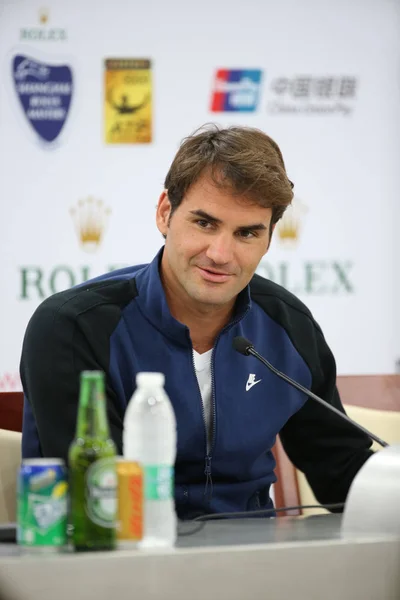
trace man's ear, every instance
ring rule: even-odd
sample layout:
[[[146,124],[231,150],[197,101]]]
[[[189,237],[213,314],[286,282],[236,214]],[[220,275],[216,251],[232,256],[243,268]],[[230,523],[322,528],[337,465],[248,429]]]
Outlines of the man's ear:
[[[168,196],[168,190],[163,190],[158,201],[157,209],[156,214],[156,224],[160,232],[163,236],[167,236],[168,225],[171,212],[171,205]]]

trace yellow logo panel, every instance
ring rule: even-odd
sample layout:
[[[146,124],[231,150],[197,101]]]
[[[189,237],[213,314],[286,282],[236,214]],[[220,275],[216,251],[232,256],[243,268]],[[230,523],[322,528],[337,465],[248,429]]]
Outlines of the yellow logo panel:
[[[148,59],[106,59],[105,64],[105,140],[107,144],[125,144],[148,143],[152,142],[152,96],[151,63]]]

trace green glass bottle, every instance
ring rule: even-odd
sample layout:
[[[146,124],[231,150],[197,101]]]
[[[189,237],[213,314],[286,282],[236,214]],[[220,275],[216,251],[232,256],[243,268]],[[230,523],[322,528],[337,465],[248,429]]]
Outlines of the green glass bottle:
[[[110,436],[106,411],[104,385],[104,373],[100,371],[85,371],[81,373],[79,402],[76,435],[69,449],[70,511],[70,523],[72,530],[72,543],[76,551],[109,550],[115,548],[116,530],[117,498],[116,447]]]

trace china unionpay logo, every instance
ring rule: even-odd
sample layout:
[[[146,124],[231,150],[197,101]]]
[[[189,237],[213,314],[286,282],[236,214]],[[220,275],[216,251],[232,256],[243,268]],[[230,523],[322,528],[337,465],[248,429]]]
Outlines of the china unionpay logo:
[[[259,95],[262,73],[260,69],[220,69],[216,72],[211,104],[211,112],[253,112],[258,108]]]

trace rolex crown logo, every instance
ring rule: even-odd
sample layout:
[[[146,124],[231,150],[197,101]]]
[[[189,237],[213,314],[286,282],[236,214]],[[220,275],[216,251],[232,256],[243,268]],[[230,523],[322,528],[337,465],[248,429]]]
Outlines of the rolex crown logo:
[[[278,229],[278,233],[279,239],[283,242],[287,241],[294,242],[298,241],[299,231],[299,224],[293,217],[288,215],[286,219],[279,224]]]
[[[281,244],[287,246],[294,246],[299,240],[301,229],[301,218],[304,213],[307,212],[307,207],[299,200],[296,197],[293,202],[286,210],[283,216],[276,226],[278,239]]]
[[[104,234],[109,214],[112,213],[110,209],[104,206],[103,202],[92,197],[79,200],[77,207],[71,209],[70,213],[73,219],[74,223],[80,243],[85,251],[92,252],[96,251],[100,245]]]
[[[49,11],[45,8],[41,8],[39,11],[39,20],[42,25],[45,25],[47,22],[49,18]]]

